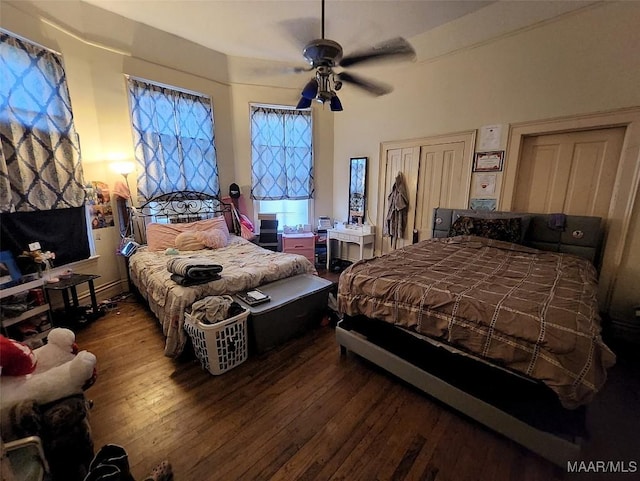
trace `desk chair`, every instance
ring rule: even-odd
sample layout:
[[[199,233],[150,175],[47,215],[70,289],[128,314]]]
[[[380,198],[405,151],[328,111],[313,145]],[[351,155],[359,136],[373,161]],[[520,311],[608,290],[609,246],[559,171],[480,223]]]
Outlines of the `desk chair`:
[[[278,251],[278,239],[277,235],[278,225],[278,220],[260,219],[260,231],[258,243],[261,247],[274,251]]]

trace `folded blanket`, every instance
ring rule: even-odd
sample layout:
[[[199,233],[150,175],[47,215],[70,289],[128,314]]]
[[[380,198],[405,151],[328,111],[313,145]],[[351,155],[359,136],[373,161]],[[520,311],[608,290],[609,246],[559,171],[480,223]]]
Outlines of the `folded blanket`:
[[[215,263],[209,259],[201,257],[174,257],[167,262],[167,269],[172,273],[186,278],[198,280],[210,280],[215,275],[219,274],[223,268],[221,265]]]
[[[183,276],[176,274],[171,274],[171,280],[182,286],[188,287],[190,286],[202,284],[207,283],[211,281],[220,279],[222,277],[218,274],[214,274],[207,278],[191,278]]]

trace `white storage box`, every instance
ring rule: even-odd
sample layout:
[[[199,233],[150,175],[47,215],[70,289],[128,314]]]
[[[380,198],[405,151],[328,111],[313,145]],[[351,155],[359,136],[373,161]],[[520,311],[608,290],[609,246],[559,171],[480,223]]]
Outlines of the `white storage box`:
[[[193,318],[189,313],[185,313],[184,327],[191,338],[195,353],[203,368],[215,375],[221,374],[235,367],[245,361],[248,355],[247,334],[247,319],[250,313],[246,308],[242,313],[228,319],[212,324],[205,324]]]

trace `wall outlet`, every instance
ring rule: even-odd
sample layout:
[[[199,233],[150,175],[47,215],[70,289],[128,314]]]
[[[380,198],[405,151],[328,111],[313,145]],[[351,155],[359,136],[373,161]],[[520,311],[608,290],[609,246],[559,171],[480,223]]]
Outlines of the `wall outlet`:
[[[41,248],[41,246],[39,242],[33,242],[28,245],[31,252],[42,249]]]

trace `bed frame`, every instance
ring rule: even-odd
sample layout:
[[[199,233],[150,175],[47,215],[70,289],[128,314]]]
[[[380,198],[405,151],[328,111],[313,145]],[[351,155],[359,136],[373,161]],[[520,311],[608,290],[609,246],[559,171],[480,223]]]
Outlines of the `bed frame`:
[[[149,200],[138,208],[132,207],[132,216],[134,239],[140,244],[146,244],[146,225],[152,222],[167,223],[183,223],[192,222],[224,215],[232,233],[240,236],[240,226],[235,214],[233,205],[223,201],[219,197],[204,193],[192,191],[180,191],[160,195]]]
[[[581,443],[584,437],[584,408],[574,411],[565,410],[548,388],[541,383],[476,360],[455,353],[449,348],[438,347],[438,343],[429,342],[381,321],[346,316],[336,327],[336,338],[343,356],[350,350],[460,412],[562,467],[579,456]],[[602,219],[598,217],[566,216],[565,228],[561,231],[550,229],[551,214],[519,214],[498,211],[481,214],[492,218],[526,216],[529,223],[523,244],[543,250],[572,253],[588,259],[597,266],[599,261],[603,236]],[[517,392],[524,393],[523,398],[501,403],[499,397],[487,395],[471,379],[487,379],[488,375],[494,379],[492,386],[505,382],[514,382],[518,386]],[[435,208],[433,218],[433,237],[447,237],[451,225],[459,216],[467,214],[477,216],[479,211]],[[566,426],[545,426],[520,409],[523,400],[543,407],[543,415],[560,422],[568,421]],[[444,365],[452,367],[447,369],[437,368]],[[475,371],[473,375],[468,374],[470,369]],[[421,355],[414,355],[417,349]]]

